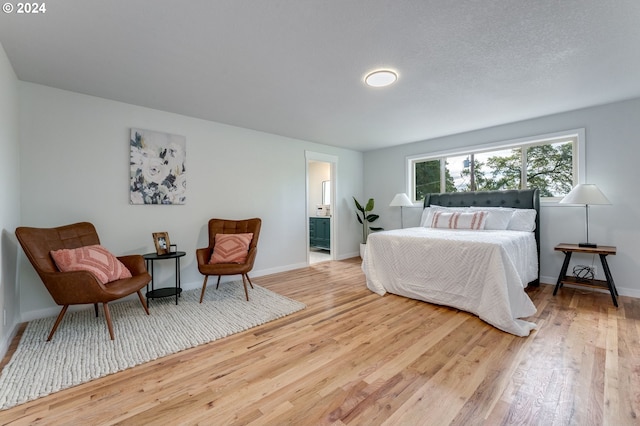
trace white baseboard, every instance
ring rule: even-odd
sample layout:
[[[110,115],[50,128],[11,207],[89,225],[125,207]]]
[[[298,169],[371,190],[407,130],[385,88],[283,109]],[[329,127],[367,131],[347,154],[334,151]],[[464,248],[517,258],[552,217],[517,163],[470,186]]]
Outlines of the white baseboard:
[[[285,272],[306,267],[309,265],[305,262],[302,263],[292,264],[278,267],[258,270],[254,270],[251,274],[252,278],[254,276],[256,277],[274,274],[276,273]]]
[[[13,339],[17,333],[17,332],[19,328],[19,324],[13,324],[13,325],[10,332],[5,335],[3,339],[0,340],[0,359],[4,358]]]
[[[349,259],[360,256],[360,253],[358,252],[353,252],[351,253],[347,253],[336,257],[336,260],[344,260]]]

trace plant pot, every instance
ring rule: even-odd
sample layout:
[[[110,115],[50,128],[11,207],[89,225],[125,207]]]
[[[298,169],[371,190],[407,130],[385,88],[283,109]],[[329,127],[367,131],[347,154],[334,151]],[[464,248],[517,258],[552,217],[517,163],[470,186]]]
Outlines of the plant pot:
[[[360,243],[360,255],[361,259],[364,259],[364,255],[366,247],[366,244]]]

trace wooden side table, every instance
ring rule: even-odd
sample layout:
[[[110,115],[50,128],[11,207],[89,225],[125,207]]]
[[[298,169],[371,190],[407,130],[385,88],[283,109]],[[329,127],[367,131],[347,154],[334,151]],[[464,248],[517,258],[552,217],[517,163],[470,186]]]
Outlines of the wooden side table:
[[[561,251],[566,255],[553,293],[554,297],[559,289],[564,284],[568,284],[600,288],[607,288],[611,295],[613,303],[618,308],[617,296],[619,296],[607,261],[607,255],[616,255],[616,246],[581,247],[577,244],[571,244],[563,243],[555,246],[554,251]],[[598,254],[602,265],[606,280],[588,279],[580,279],[566,275],[571,257],[574,252],[592,254]]]

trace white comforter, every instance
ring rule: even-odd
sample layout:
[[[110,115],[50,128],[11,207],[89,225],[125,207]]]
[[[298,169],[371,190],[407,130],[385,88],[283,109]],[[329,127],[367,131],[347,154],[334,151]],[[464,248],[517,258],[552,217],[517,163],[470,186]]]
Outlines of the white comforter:
[[[374,233],[369,235],[362,266],[369,289],[381,296],[388,292],[428,302],[457,308],[475,314],[488,323],[504,331],[520,336],[527,336],[537,325],[517,318],[532,316],[536,312],[536,308],[524,290],[526,284],[538,278],[538,264],[535,238],[532,232],[506,231],[476,231],[436,229],[420,227]]]

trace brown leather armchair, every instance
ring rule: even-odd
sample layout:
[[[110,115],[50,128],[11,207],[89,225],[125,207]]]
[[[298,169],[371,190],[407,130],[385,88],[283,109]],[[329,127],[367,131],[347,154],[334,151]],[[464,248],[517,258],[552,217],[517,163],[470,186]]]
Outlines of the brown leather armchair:
[[[103,284],[90,272],[84,271],[60,272],[49,252],[61,249],[73,249],[84,246],[100,244],[99,238],[94,226],[87,222],[82,222],[53,228],[18,227],[15,232],[24,252],[45,285],[55,302],[63,307],[47,339],[50,341],[70,305],[85,304],[94,304],[96,315],[98,317],[98,303],[102,303],[111,341],[114,336],[108,303],[136,292],[145,311],[149,315],[148,308],[140,290],[149,283],[151,277],[147,272],[143,257],[139,255],[132,255],[117,257],[131,272],[132,277],[118,280]]]
[[[261,226],[261,219],[257,218],[242,220],[235,220],[215,219],[215,218],[208,221],[209,246],[205,248],[196,249],[196,255],[199,273],[205,275],[201,294],[200,303],[202,303],[206,288],[208,277],[211,275],[218,275],[217,285],[217,289],[222,275],[242,275],[246,299],[248,302],[249,298],[246,282],[253,288],[248,272],[252,270],[257,252],[257,247]],[[223,263],[209,264],[215,245],[215,236],[220,233],[225,234],[254,233],[250,243],[247,257],[245,263]]]

